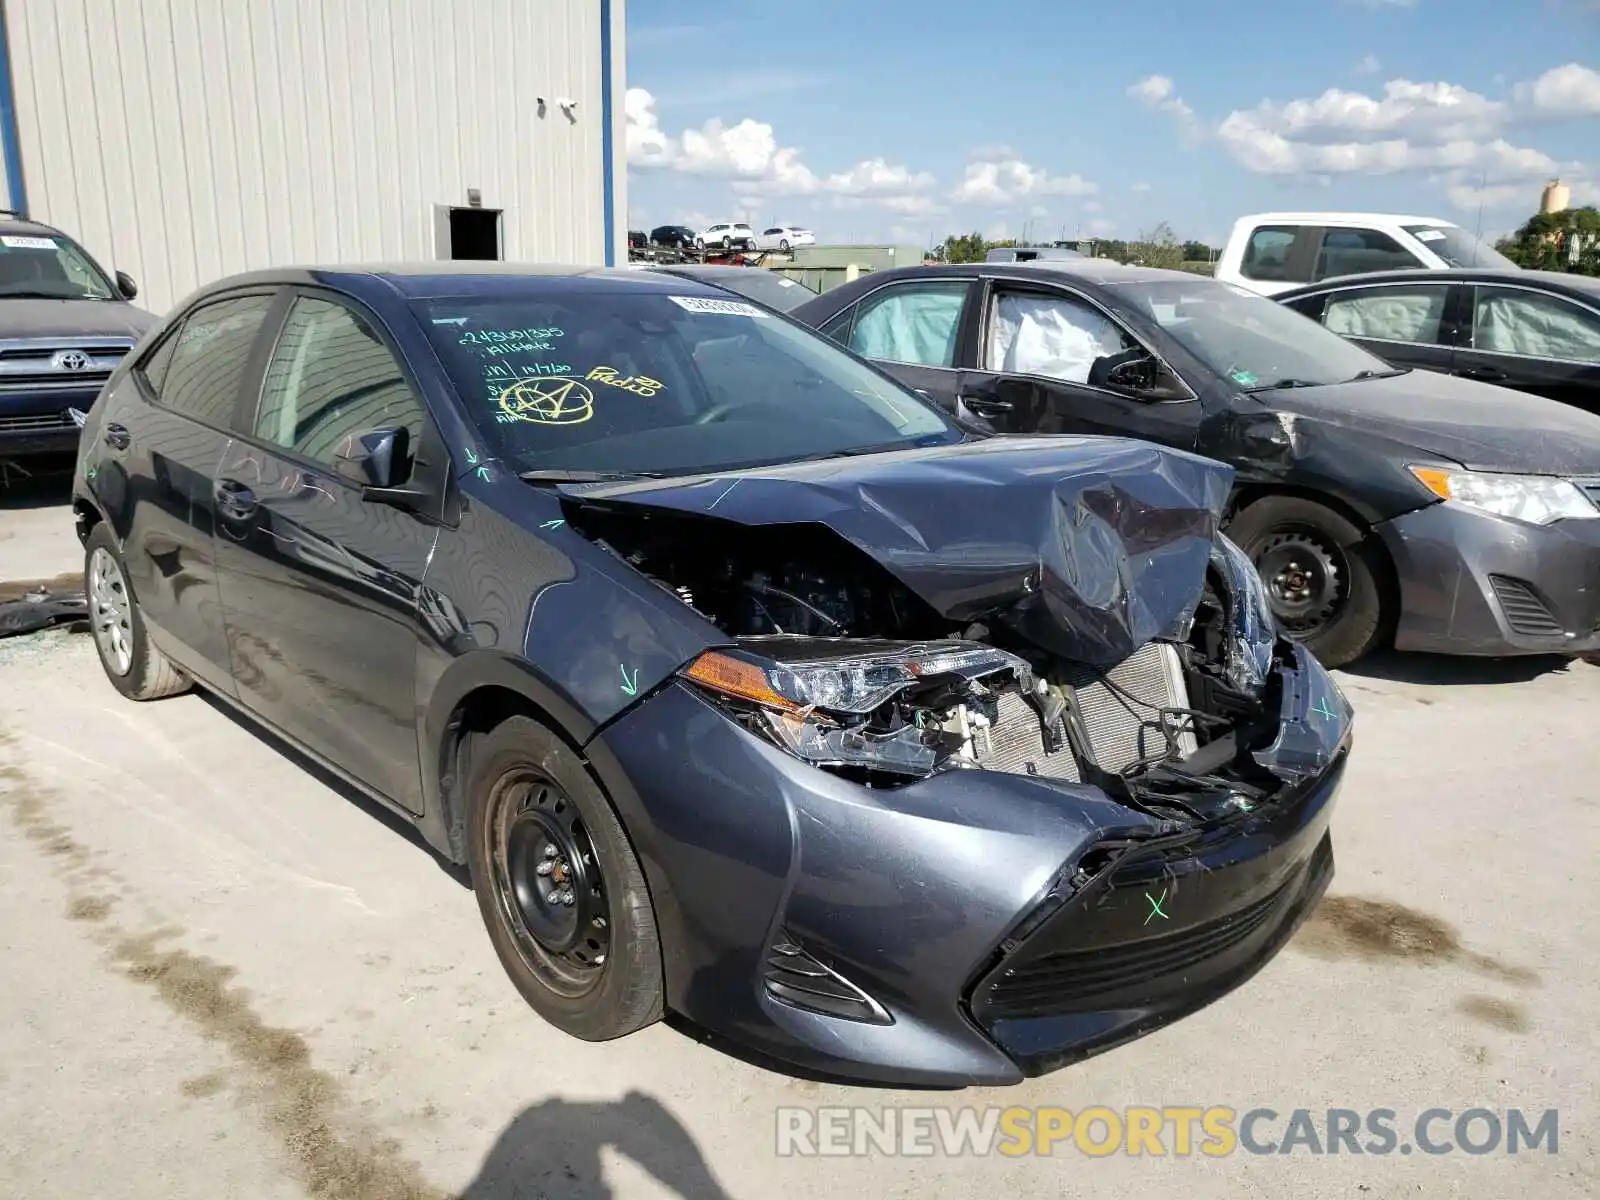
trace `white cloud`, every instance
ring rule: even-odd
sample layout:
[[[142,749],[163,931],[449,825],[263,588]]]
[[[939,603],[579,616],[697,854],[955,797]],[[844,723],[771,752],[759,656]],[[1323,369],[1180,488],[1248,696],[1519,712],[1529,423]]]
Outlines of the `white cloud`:
[[[897,212],[931,211],[934,202],[927,195],[935,186],[934,177],[878,158],[866,160],[843,172],[820,177],[803,161],[799,149],[780,145],[772,125],[746,118],[731,126],[716,118],[672,136],[661,128],[654,96],[644,89],[630,88],[625,97],[627,162],[632,166],[731,180],[736,194],[747,202],[774,196],[830,195],[854,204],[874,204]]]
[[[1167,76],[1152,74],[1140,80],[1126,89],[1127,94],[1149,109],[1167,113],[1177,122],[1180,135],[1186,144],[1195,144],[1203,138],[1204,132],[1198,117],[1190,105],[1177,94],[1173,80]]]
[[[1559,162],[1548,153],[1523,143],[1528,127],[1552,121],[1600,115],[1600,73],[1571,62],[1510,89],[1509,99],[1495,99],[1451,82],[1396,79],[1383,84],[1377,95],[1331,87],[1316,96],[1279,103],[1269,100],[1230,113],[1215,126],[1216,138],[1238,164],[1255,173],[1316,179],[1353,174],[1428,173],[1459,206],[1530,205],[1538,190],[1529,184],[1554,174],[1583,177],[1591,173],[1581,164]],[[1157,105],[1171,103],[1177,88],[1168,80],[1141,88],[1139,98],[1159,96]]]
[[[1362,58],[1354,67],[1354,71],[1359,74],[1376,74],[1381,68],[1380,60],[1374,55],[1369,53]]]
[[[1131,190],[1136,193],[1149,193],[1152,189],[1152,185],[1147,182],[1138,182],[1132,185]]]
[[[997,160],[981,160],[968,163],[963,180],[953,191],[952,198],[959,202],[998,205],[1012,204],[1024,199],[1047,196],[1085,196],[1095,194],[1099,186],[1077,174],[1057,176],[1014,157]]]
[[[1513,93],[1519,104],[1525,105],[1535,113],[1556,118],[1568,118],[1600,115],[1600,73],[1574,62],[1550,69],[1533,81],[1517,85]]]
[[[1083,211],[1089,213],[1095,213],[1101,211],[1102,207],[1100,203],[1096,201],[1091,200],[1084,202],[1081,206]]]

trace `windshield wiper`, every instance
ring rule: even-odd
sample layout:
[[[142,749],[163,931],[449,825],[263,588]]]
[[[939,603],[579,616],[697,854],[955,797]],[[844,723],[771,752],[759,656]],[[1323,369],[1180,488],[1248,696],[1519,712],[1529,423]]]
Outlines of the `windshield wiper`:
[[[566,470],[544,469],[519,472],[519,479],[534,484],[593,483],[626,481],[638,479],[661,479],[670,477],[664,473],[656,472]]]
[[[1352,377],[1351,382],[1369,379],[1397,377],[1409,373],[1410,368],[1398,368],[1385,370],[1363,370]]]
[[[97,298],[84,295],[65,295],[55,292],[48,292],[37,290],[16,290],[0,292],[0,299],[42,299],[65,300]]]
[[[1325,386],[1323,383],[1295,378],[1283,378],[1269,384],[1262,384],[1242,389],[1247,393],[1256,393],[1273,390],[1316,387]]]

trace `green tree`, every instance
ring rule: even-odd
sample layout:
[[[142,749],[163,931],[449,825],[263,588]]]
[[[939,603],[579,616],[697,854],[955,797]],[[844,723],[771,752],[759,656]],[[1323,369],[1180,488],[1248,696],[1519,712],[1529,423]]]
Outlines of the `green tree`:
[[[1137,240],[1127,246],[1124,261],[1150,267],[1165,269],[1179,269],[1184,259],[1184,251],[1170,225],[1162,221],[1152,229],[1141,232]]]
[[[1182,243],[1183,259],[1187,262],[1207,262],[1211,260],[1215,253],[1213,248],[1201,242],[1190,240]]]
[[[1600,276],[1600,210],[1592,205],[1553,213],[1537,213],[1511,235],[1497,243],[1496,248],[1519,265],[1526,268]]]
[[[973,232],[962,235],[950,235],[938,246],[934,248],[932,256],[940,262],[953,263],[982,262],[989,246],[981,233]]]

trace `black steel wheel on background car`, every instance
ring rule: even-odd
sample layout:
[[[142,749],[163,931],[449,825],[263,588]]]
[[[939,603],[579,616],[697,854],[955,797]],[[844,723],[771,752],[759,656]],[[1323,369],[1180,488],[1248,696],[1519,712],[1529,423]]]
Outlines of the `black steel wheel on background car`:
[[[1385,634],[1389,617],[1383,587],[1384,558],[1370,535],[1342,515],[1315,501],[1289,496],[1268,496],[1247,506],[1234,517],[1226,532],[1254,562],[1262,577],[1275,617],[1287,635],[1305,644],[1328,668],[1352,663],[1376,647]]]
[[[579,759],[559,737],[531,718],[512,716],[472,746],[469,772],[468,857],[474,888],[486,926],[504,968],[529,1004],[545,1019],[571,1035],[593,1042],[621,1037],[659,1020],[664,1010],[664,985],[657,927],[643,872],[615,811]]]
[[[110,528],[103,521],[95,526],[86,540],[84,582],[91,631],[99,658],[109,680],[124,696],[138,701],[151,700],[182,693],[190,688],[192,682],[150,640],[136,598],[128,582],[124,559]]]

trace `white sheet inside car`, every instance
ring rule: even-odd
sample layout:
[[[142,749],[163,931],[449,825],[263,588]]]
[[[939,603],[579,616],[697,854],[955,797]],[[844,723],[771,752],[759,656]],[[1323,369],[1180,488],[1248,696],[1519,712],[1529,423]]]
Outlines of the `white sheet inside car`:
[[[990,329],[986,359],[989,369],[1008,373],[1035,374],[1071,382],[1086,383],[1092,363],[1098,358],[1117,354],[1127,347],[1123,334],[1111,321],[1089,306],[1061,299],[1024,294],[1002,293],[998,299]]]
[[[1432,343],[1437,341],[1446,295],[1444,288],[1432,288],[1421,292],[1384,291],[1347,297],[1334,296],[1329,299],[1324,315],[1324,324],[1331,331],[1343,336],[1405,342]]]
[[[1600,320],[1563,301],[1534,293],[1479,292],[1474,325],[1474,348],[1484,351],[1517,354],[1570,361],[1600,362]]]

